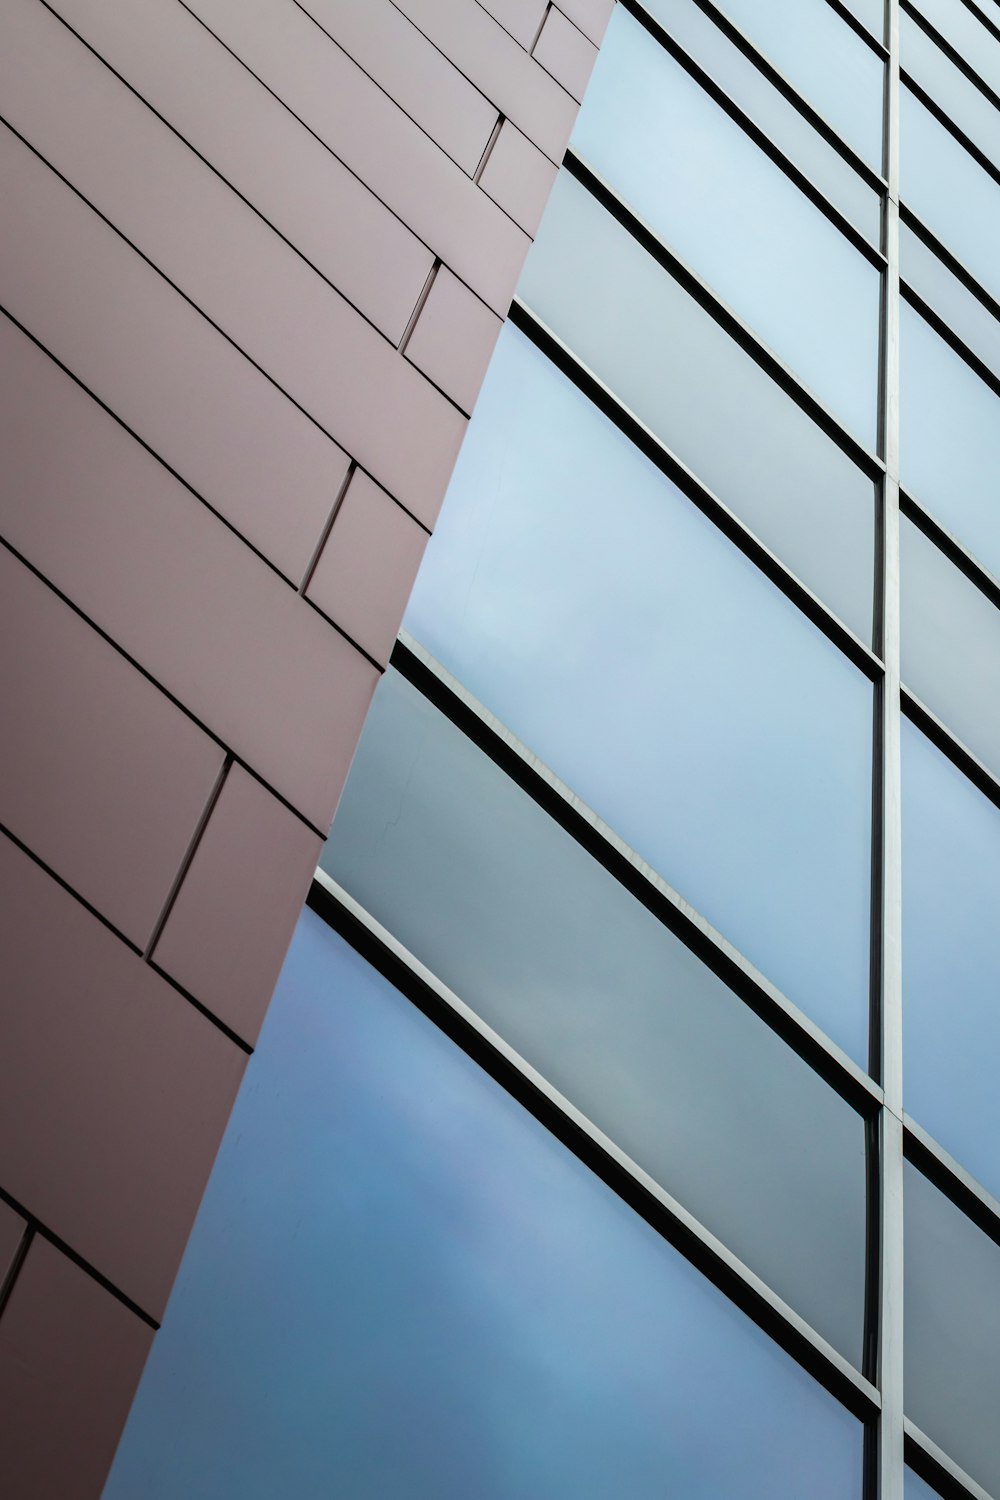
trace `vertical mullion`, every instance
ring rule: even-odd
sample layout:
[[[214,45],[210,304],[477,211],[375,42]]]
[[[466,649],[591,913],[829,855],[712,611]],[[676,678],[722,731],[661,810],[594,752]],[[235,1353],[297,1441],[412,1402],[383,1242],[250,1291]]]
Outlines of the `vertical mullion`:
[[[878,1500],[903,1500],[903,1196],[900,690],[899,421],[899,78],[900,0],[887,0],[889,60],[887,64],[885,129],[887,193],[884,201],[886,272],[883,327],[882,429],[886,467],[882,511],[882,653],[885,669],[881,695],[881,887],[880,1054],[884,1104],[880,1120],[878,1380],[881,1392],[878,1452]]]

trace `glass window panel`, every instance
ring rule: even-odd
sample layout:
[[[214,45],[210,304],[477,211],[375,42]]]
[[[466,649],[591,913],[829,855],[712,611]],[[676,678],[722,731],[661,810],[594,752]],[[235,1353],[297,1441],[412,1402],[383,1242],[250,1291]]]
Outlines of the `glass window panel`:
[[[882,169],[882,127],[883,65],[879,57],[824,0],[725,0],[719,5],[768,58],[843,137],[876,171]]]
[[[871,686],[760,572],[522,335],[506,335],[498,349],[410,603],[406,627],[632,846],[860,1062],[866,1052],[871,728]]]
[[[523,1500],[526,1496],[651,1500],[669,1490],[750,1500],[797,1492],[821,1500],[861,1497],[861,1426],[313,914],[305,913],[235,1110],[105,1492],[105,1500],[152,1496],[390,1500]]]
[[[989,571],[1000,575],[1000,499],[996,481],[1000,468],[1000,400],[960,356],[904,301],[900,311],[900,454],[902,483]]]
[[[579,152],[656,233],[690,264],[868,447],[876,447],[877,348],[880,274],[630,14],[618,7],[605,38],[572,140]],[[733,254],[733,228],[738,225],[739,254]]]
[[[905,1408],[907,1416],[975,1480],[993,1494],[1000,1492],[1000,1447],[996,1439],[996,1418],[1000,1403],[1000,1248],[908,1162],[905,1177]]]
[[[804,172],[876,248],[881,245],[881,210],[879,197],[836,150],[818,132],[694,0],[647,0],[646,8],[800,170]],[[591,107],[591,92],[587,92],[586,107]]]
[[[973,352],[1000,377],[1000,323],[944,264],[916,233],[902,223],[899,227],[901,275]]]
[[[904,12],[901,16],[901,64],[942,108],[953,122],[994,162],[1000,164],[1000,113],[973,82],[954,64],[915,20]]]
[[[843,0],[844,6],[870,33],[880,43],[884,42],[885,16],[885,0]]]
[[[391,671],[380,684],[322,861],[326,870],[531,1064],[850,1359],[860,1364],[863,1331],[865,1224],[864,1129],[862,1119],[666,928],[404,679]]]
[[[961,0],[919,0],[919,9],[938,31],[964,58],[983,80],[1000,94],[1000,43],[994,35]]]
[[[871,639],[874,484],[663,269],[572,177],[561,173],[520,282],[520,295],[590,368],[864,640]]]
[[[904,1470],[904,1500],[940,1500],[939,1493],[931,1488],[924,1480],[914,1473],[910,1468]]]
[[[1000,613],[987,597],[905,516],[901,524],[901,639],[902,673],[905,684],[984,762],[1000,777]]]
[[[995,248],[1000,236],[1000,187],[908,89],[900,87],[900,142],[901,188],[903,201],[991,294],[1000,298],[1000,265]]]
[[[1000,1049],[1000,937],[996,923],[1000,904],[1000,811],[912,725],[903,720],[903,938],[905,1105],[908,1112],[994,1194],[1000,1197],[1000,1091],[996,1088]]]

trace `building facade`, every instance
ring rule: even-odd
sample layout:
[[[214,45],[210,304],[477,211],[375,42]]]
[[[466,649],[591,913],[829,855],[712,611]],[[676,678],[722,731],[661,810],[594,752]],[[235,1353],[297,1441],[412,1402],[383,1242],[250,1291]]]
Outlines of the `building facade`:
[[[562,0],[145,1],[127,21],[91,0],[13,6],[15,41],[43,74],[9,65],[10,180],[21,195],[8,313],[20,360],[8,436],[19,481],[5,553],[60,692],[22,693],[9,878],[15,972],[30,1000],[9,1064],[8,1277],[0,1353],[18,1495],[97,1494],[147,1348],[153,1344],[104,1495],[406,1497],[1000,1497],[1000,1011],[999,584],[1000,330],[1000,6],[982,0],[618,0]],[[92,641],[157,707],[99,718]],[[142,1030],[92,932],[153,991],[136,992],[161,1029]],[[233,573],[248,554],[277,578],[273,616]],[[259,1032],[167,1309],[166,1298],[238,1084]],[[127,828],[135,844],[87,859],[98,830]],[[160,489],[170,481],[202,529],[183,533]],[[267,1000],[317,854],[319,863],[266,1019]],[[68,1075],[107,1042],[84,1087]],[[308,470],[306,431],[328,468]]]

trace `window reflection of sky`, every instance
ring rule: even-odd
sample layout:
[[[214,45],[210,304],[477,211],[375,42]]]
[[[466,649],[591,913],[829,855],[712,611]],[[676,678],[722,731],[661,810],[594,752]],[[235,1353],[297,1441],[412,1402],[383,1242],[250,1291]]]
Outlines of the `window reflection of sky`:
[[[405,620],[408,629],[653,866],[860,1062],[866,1056],[872,695],[869,684],[763,575],[523,338],[508,330],[498,350]]]
[[[305,914],[245,1081],[104,1499],[272,1500],[277,1495],[365,1500],[521,1500],[527,1496],[700,1500],[770,1500],[779,1495],[841,1500],[860,1496],[861,1432],[855,1421],[311,913]]]

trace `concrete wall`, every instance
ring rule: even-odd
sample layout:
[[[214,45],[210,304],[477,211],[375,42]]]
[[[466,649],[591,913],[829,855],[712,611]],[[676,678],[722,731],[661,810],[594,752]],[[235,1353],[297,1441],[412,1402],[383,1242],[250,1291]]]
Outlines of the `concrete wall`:
[[[0,897],[3,992],[0,1073],[0,1489],[11,1500],[97,1497],[187,1236],[488,361],[569,134],[612,0],[262,0],[5,0],[0,26],[0,308],[0,540]]]

